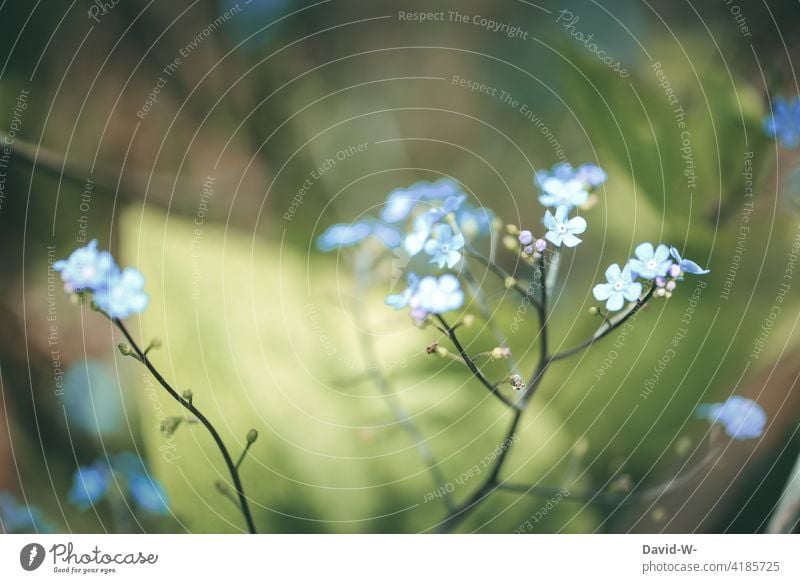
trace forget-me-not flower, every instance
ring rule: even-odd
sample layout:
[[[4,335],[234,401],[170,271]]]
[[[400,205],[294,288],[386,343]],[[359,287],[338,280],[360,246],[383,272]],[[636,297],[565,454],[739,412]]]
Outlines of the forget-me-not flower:
[[[658,277],[665,277],[673,263],[670,254],[670,250],[665,244],[659,244],[655,249],[651,243],[646,242],[637,246],[635,250],[635,258],[631,258],[628,263],[635,274],[642,278],[652,280]]]
[[[579,244],[582,240],[575,235],[583,233],[587,227],[586,221],[581,217],[575,217],[568,219],[569,208],[563,204],[557,208],[554,216],[548,209],[543,219],[544,226],[549,230],[544,237],[558,247],[563,244],[567,247],[573,247]]]
[[[579,167],[575,173],[575,177],[586,184],[590,188],[596,188],[605,182],[607,178],[607,173],[600,167],[594,164],[584,164]]]
[[[128,486],[131,496],[136,504],[141,508],[156,514],[166,514],[169,510],[169,502],[165,491],[161,484],[155,479],[146,474],[142,473],[135,476],[129,481]]]
[[[634,301],[639,299],[642,291],[642,284],[632,280],[631,268],[628,264],[622,269],[616,264],[612,264],[605,272],[607,283],[596,285],[593,289],[593,295],[599,301],[606,301],[606,308],[610,311],[619,311],[623,306],[625,301]]]
[[[409,255],[413,257],[422,251],[425,247],[426,243],[430,237],[434,227],[436,225],[449,214],[454,213],[458,210],[465,199],[465,195],[454,195],[446,198],[440,207],[431,208],[414,219],[412,227],[412,232],[407,235],[403,242],[403,247]]]
[[[412,303],[417,303],[420,308],[431,314],[439,314],[458,309],[463,305],[464,295],[457,278],[451,274],[445,274],[438,278],[431,276],[427,276],[421,279],[416,292],[412,298]]]
[[[135,314],[142,313],[149,303],[149,295],[143,291],[145,280],[141,272],[134,268],[126,268],[120,273],[115,274],[111,279],[108,287],[96,291],[94,297],[95,304],[112,318],[123,319]]]
[[[727,434],[733,438],[740,440],[756,438],[762,436],[767,420],[767,415],[761,406],[749,399],[739,396],[731,396],[724,403],[708,404],[701,405],[697,410],[697,416],[702,419],[706,419],[714,423],[719,423],[723,425]]]
[[[87,467],[79,467],[73,477],[73,485],[68,495],[69,502],[75,504],[82,512],[102,500],[109,488],[111,481],[111,475],[108,467],[99,462]]]
[[[682,258],[675,247],[670,247],[670,253],[677,263],[679,272],[673,276],[682,280],[682,273],[687,273],[697,275],[704,275],[710,273],[710,270],[701,268],[698,264],[691,260]]]
[[[800,143],[800,97],[795,97],[789,100],[777,96],[773,101],[773,106],[772,113],[763,119],[763,127],[765,132],[768,136],[776,138],[780,144],[789,149],[795,149]]]
[[[405,290],[398,294],[392,294],[385,299],[385,304],[398,310],[407,307],[412,297],[416,293],[419,282],[419,277],[414,273],[412,272],[407,274],[407,286]]]
[[[444,268],[445,264],[448,268],[453,268],[460,260],[462,256],[461,251],[465,243],[464,236],[460,233],[454,233],[449,224],[438,224],[433,230],[433,237],[428,239],[424,247],[426,253],[432,257],[431,262],[437,264],[439,268]]]
[[[407,188],[401,188],[393,190],[388,197],[385,205],[381,212],[381,219],[387,223],[396,223],[409,217],[411,213],[420,201],[446,200],[447,198],[461,194],[461,189],[456,182],[448,178],[443,178],[434,182],[422,181],[416,183]]]
[[[65,289],[69,293],[85,291],[95,291],[107,286],[111,277],[118,270],[109,251],[98,251],[97,247],[98,243],[95,238],[85,246],[77,249],[67,259],[54,262],[53,269],[60,272]]]
[[[342,223],[332,225],[326,229],[317,241],[317,245],[320,250],[327,252],[337,248],[352,246],[364,240],[372,233],[372,229],[367,221],[360,221],[352,224]]]

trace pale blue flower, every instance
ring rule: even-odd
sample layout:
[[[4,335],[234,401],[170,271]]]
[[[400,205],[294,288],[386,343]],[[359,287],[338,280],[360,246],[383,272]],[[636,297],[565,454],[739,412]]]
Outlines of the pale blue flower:
[[[108,251],[98,251],[97,247],[98,243],[96,239],[85,246],[77,249],[65,260],[56,261],[53,265],[54,270],[60,272],[66,293],[74,293],[84,291],[95,291],[108,286],[111,278],[117,270],[114,260]]]
[[[589,191],[602,184],[607,179],[607,175],[603,169],[593,164],[585,164],[576,169],[566,162],[555,165],[550,171],[541,171],[536,173],[535,182],[543,192],[539,197],[539,202],[545,206],[557,206],[564,205],[570,208],[581,206],[586,203],[589,197]]]
[[[130,493],[137,506],[155,514],[167,514],[169,511],[169,502],[165,490],[159,481],[144,473],[133,476],[128,485]]]
[[[492,226],[495,216],[491,209],[484,207],[477,207],[467,204],[463,204],[456,213],[455,219],[461,233],[464,235],[465,239],[471,241],[477,238],[491,234]]]
[[[370,225],[366,220],[354,223],[341,223],[330,226],[317,240],[317,246],[322,252],[327,252],[338,248],[352,246],[364,240],[372,233],[372,229]]]
[[[600,167],[593,164],[582,164],[577,170],[575,174],[576,178],[588,185],[591,189],[596,188],[605,182],[607,178],[607,173]]]
[[[465,243],[464,236],[460,233],[454,234],[452,228],[447,224],[438,224],[433,230],[433,237],[428,239],[424,247],[426,253],[432,257],[431,262],[437,264],[439,268],[444,268],[445,264],[448,268],[453,268],[461,259],[462,255],[460,251],[464,248]]]
[[[463,305],[464,295],[457,278],[451,274],[445,274],[438,278],[431,276],[427,276],[421,279],[417,289],[410,302],[411,307],[418,307],[430,314],[439,314],[458,309]]]
[[[541,182],[542,193],[539,197],[539,201],[542,205],[550,207],[563,205],[571,208],[580,206],[586,203],[589,197],[589,193],[584,182],[575,178],[567,180],[562,180],[558,178],[550,177]]]
[[[599,301],[606,301],[606,309],[609,311],[619,311],[623,306],[625,301],[634,301],[639,299],[642,291],[642,284],[632,280],[631,268],[627,264],[622,271],[617,264],[612,264],[605,272],[607,283],[596,285],[593,289],[593,295]]]
[[[680,273],[675,277],[681,278],[683,273],[687,273],[697,275],[704,275],[710,273],[710,270],[701,268],[697,263],[688,259],[681,258],[681,257],[678,251],[675,247],[670,247],[670,253],[677,263]]]
[[[733,438],[740,440],[758,438],[763,434],[767,419],[767,416],[763,408],[752,400],[739,396],[731,396],[723,403],[701,405],[697,410],[697,416],[715,423],[719,423],[723,425],[727,434]]]
[[[431,201],[438,200],[443,201],[451,197],[462,195],[461,187],[454,180],[447,178],[442,178],[435,182],[421,181],[414,184],[407,188],[401,188],[393,190],[388,197],[385,205],[381,212],[381,219],[387,223],[396,223],[409,217],[411,213],[420,201]]]
[[[543,223],[548,230],[544,237],[558,247],[563,244],[567,247],[573,247],[579,244],[582,240],[575,235],[583,233],[587,227],[586,221],[581,217],[576,217],[568,219],[569,208],[565,205],[561,205],[556,210],[555,216],[548,209],[543,219]]]
[[[101,501],[105,496],[111,483],[111,475],[107,466],[99,462],[87,467],[79,467],[73,477],[73,485],[68,495],[69,502],[75,504],[82,512]]]
[[[419,277],[414,273],[412,272],[407,274],[407,288],[399,294],[392,294],[385,299],[385,304],[398,310],[407,307],[412,297],[416,292],[419,282]]]
[[[112,278],[108,287],[95,292],[94,299],[95,304],[112,318],[121,319],[143,312],[149,302],[149,295],[143,291],[145,280],[141,272],[134,268],[126,268],[120,273],[115,274]]]
[[[800,143],[800,97],[795,97],[787,101],[787,100],[781,97],[775,97],[772,102],[773,108],[771,114],[764,118],[763,123],[763,128],[767,136],[776,138],[780,144],[789,149],[795,149]]]
[[[446,198],[441,207],[435,207],[430,209],[416,217],[413,223],[411,232],[405,238],[403,242],[403,247],[412,257],[421,252],[424,248],[433,231],[434,226],[448,215],[457,211],[465,199],[465,195],[456,195]]]
[[[635,250],[635,258],[630,259],[628,263],[633,273],[645,279],[652,280],[658,277],[665,277],[673,264],[670,254],[670,250],[665,244],[659,244],[655,249],[651,243],[646,242],[637,246]]]

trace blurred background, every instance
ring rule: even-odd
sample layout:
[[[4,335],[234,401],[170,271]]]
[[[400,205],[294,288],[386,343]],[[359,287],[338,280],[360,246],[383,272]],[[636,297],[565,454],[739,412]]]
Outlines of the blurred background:
[[[569,490],[566,499],[498,492],[458,528],[464,532],[512,532],[536,515],[533,532],[765,532],[798,455],[798,290],[792,253],[800,222],[799,157],[762,133],[772,95],[797,96],[796,2],[649,3],[641,0],[489,1],[221,0],[42,3],[17,1],[0,4],[0,312],[0,530],[76,532],[240,532],[244,526],[237,508],[215,484],[229,481],[222,460],[202,426],[184,423],[166,435],[161,422],[182,412],[136,363],[115,351],[120,338],[105,318],[71,302],[49,265],[92,239],[144,273],[151,306],[128,325],[142,344],[161,338],[152,360],[179,390],[189,389],[237,456],[251,427],[260,434],[241,470],[260,532],[417,532],[435,528],[446,512],[422,452],[430,453],[454,501],[466,500],[482,478],[463,476],[501,443],[509,414],[458,364],[425,354],[437,332],[417,329],[382,303],[392,288],[389,262],[375,268],[366,286],[353,277],[353,253],[320,254],[313,242],[326,227],[376,214],[392,189],[446,176],[459,180],[475,205],[486,205],[503,221],[538,230],[541,214],[532,175],[561,161],[599,163],[610,175],[590,212],[586,242],[567,260],[552,305],[552,343],[565,349],[593,333],[591,289],[609,263],[624,261],[641,240],[670,242],[711,271],[703,288],[688,280],[673,298],[642,310],[630,332],[553,367],[526,415],[504,473],[517,482]],[[94,505],[70,503],[76,468],[131,451],[163,489],[164,506],[140,504],[119,484]],[[720,402],[735,392],[756,400],[769,415],[764,437],[739,443],[714,434],[692,414],[700,402]],[[498,281],[485,280],[498,323],[507,330],[517,308]],[[533,367],[535,330],[523,328],[507,338],[516,359]],[[497,342],[482,323],[464,333],[471,351],[491,350]],[[624,504],[591,501],[592,492],[618,493]],[[417,434],[397,419],[398,410],[412,418]],[[411,20],[412,13],[441,13],[440,19]],[[499,253],[510,270],[516,258]]]

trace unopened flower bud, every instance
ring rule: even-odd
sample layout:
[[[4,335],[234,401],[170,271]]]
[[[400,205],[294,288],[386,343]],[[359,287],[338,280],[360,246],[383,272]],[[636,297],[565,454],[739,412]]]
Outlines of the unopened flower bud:
[[[673,280],[671,280],[666,283],[665,288],[668,292],[673,292],[676,287],[676,282]]]
[[[655,290],[654,295],[658,297],[664,297],[666,294],[666,290],[663,288],[659,288]]]
[[[534,247],[536,251],[541,253],[542,252],[546,249],[547,245],[547,243],[545,239],[537,239],[534,243]]]
[[[435,350],[435,354],[441,358],[446,358],[449,354],[449,353],[448,349],[442,346],[437,346]]]
[[[534,255],[534,247],[531,245],[525,245],[527,246],[523,247],[523,253],[526,255],[530,255],[528,256]]]
[[[506,227],[506,232],[510,235],[515,236],[520,234],[520,232],[519,227],[513,224],[507,224]]]
[[[258,432],[256,429],[253,429],[249,430],[246,436],[247,442],[248,444],[252,444],[257,440],[258,436]]]
[[[468,328],[472,326],[473,325],[475,320],[475,316],[472,314],[466,314],[461,320],[461,322],[463,326]]]
[[[491,352],[491,358],[496,359],[494,360],[499,360],[507,358],[511,355],[511,350],[507,347],[503,346],[501,347],[495,347]]]
[[[193,392],[189,389],[185,390],[184,390],[182,394],[183,398],[191,403],[193,399]]]
[[[660,277],[656,277],[655,282],[657,286],[657,287],[662,288],[666,286],[666,278],[659,276]]]
[[[588,310],[589,314],[593,316],[597,315],[599,312],[598,308],[595,306],[591,306]]]
[[[670,266],[669,270],[669,274],[671,277],[676,278],[680,276],[681,274],[681,270],[679,265],[678,264],[674,264]]]
[[[125,356],[132,356],[135,354],[131,346],[127,343],[121,343],[119,344],[118,345],[118,349],[121,354]]]
[[[509,276],[504,279],[504,284],[506,288],[511,288],[515,286],[516,284],[516,280],[513,276]]]
[[[507,235],[503,237],[503,244],[506,249],[513,252],[519,248],[519,244],[518,239],[511,235]]]
[[[518,239],[520,243],[524,246],[528,246],[532,244],[533,240],[533,236],[530,230],[524,230],[519,233]]]

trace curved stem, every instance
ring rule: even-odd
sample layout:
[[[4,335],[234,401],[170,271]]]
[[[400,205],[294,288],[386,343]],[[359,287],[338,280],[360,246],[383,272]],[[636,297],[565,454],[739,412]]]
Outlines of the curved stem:
[[[646,294],[636,302],[632,308],[621,317],[614,321],[599,333],[585,341],[572,348],[556,354],[550,358],[551,362],[563,359],[591,346],[596,342],[608,335],[637,313],[649,300],[655,291],[657,287],[654,283]]]
[[[199,410],[192,402],[180,396],[158,371],[135,341],[120,319],[114,318],[113,322],[123,334],[139,359],[162,387],[167,391],[169,395],[188,411],[192,413],[204,426],[211,435],[222,455],[231,477],[238,496],[239,506],[250,533],[255,535],[256,529],[244,491],[237,467],[219,434],[213,425]]]
[[[507,406],[518,411],[519,405],[506,397],[500,392],[497,386],[489,381],[466,352],[463,346],[460,342],[454,330],[444,319],[441,315],[435,315],[443,327],[445,332],[457,350],[467,366],[473,374],[490,392]]]

